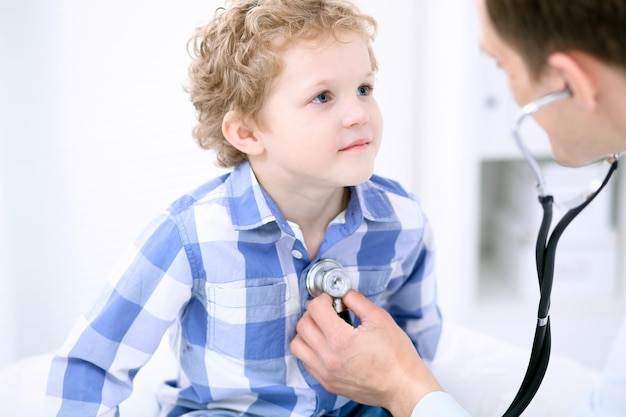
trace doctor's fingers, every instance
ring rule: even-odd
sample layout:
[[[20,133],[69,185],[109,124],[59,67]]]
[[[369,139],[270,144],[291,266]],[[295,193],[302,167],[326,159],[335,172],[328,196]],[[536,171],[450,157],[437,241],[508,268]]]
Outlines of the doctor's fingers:
[[[317,326],[323,333],[325,338],[331,343],[337,339],[341,340],[351,336],[354,332],[354,327],[346,322],[338,315],[333,303],[333,299],[326,294],[322,294],[311,301],[307,308],[307,313]]]
[[[305,354],[304,348],[311,350],[318,356],[325,357],[332,353],[333,349],[336,348],[337,340],[341,340],[346,338],[346,331],[350,332],[350,336],[355,329],[338,316],[332,304],[332,298],[326,294],[322,294],[311,301],[308,305],[307,310],[296,326],[297,335],[291,343],[292,354],[299,356],[293,351],[294,349],[300,354]]]
[[[317,354],[313,350],[306,342],[303,337],[299,334],[297,334],[290,344],[290,350],[293,355],[304,363],[305,367],[309,364],[313,362],[318,360]]]
[[[308,312],[299,320],[296,329],[298,332],[290,344],[290,349],[291,353],[303,362],[306,366],[314,362],[319,362],[319,350],[326,350],[326,342],[324,334],[319,328]]]
[[[337,393],[335,383],[337,376],[343,365],[342,356],[333,350],[333,343],[325,338],[324,334],[314,322],[308,313],[301,320],[298,325],[302,329],[292,341],[290,345],[291,353],[302,362],[306,370],[330,392]],[[346,324],[342,319],[338,319],[345,325]]]
[[[305,313],[296,326],[297,333],[307,345],[318,353],[326,349],[329,343],[328,338],[334,336],[328,332],[328,327],[334,327],[336,323],[342,324],[346,324],[337,314],[335,310],[332,306],[332,300],[326,295],[329,299],[327,304],[323,294],[310,302]]]

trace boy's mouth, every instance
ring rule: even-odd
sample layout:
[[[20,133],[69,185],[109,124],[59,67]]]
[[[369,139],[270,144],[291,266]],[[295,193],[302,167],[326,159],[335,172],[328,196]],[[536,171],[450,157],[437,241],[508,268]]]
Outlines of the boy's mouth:
[[[366,139],[357,139],[344,148],[340,149],[340,151],[347,151],[363,149],[369,146],[369,145],[371,141]]]

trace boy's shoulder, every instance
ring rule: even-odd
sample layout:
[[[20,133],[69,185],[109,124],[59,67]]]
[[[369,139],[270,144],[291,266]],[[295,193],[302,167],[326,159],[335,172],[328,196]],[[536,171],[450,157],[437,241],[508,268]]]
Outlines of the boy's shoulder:
[[[236,218],[238,222],[251,220],[248,218],[258,218],[263,210],[264,199],[257,197],[258,184],[248,163],[243,162],[223,174],[212,179],[188,193],[180,197],[170,205],[167,211],[173,217],[189,215],[193,217],[193,213],[201,207],[222,207],[224,213],[228,213]],[[215,214],[213,209],[206,210],[202,209],[205,213],[209,211]]]
[[[200,202],[212,200],[216,198],[224,198],[224,191],[222,187],[229,177],[230,173],[226,173],[212,179],[189,192],[181,196],[172,203],[170,205],[168,209],[171,215],[176,215],[187,211]]]

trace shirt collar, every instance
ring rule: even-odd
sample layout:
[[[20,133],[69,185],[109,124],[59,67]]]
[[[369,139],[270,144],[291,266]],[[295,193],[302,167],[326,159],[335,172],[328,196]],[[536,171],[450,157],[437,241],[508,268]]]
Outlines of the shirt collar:
[[[379,221],[381,222],[396,221],[397,218],[388,197],[387,192],[370,180],[356,186],[352,187],[351,200],[356,200],[363,217],[371,221]]]
[[[228,191],[228,198],[233,225],[236,230],[244,230],[253,229],[274,221],[285,224],[287,223],[275,204],[262,188],[250,166],[248,161],[244,161],[235,167],[233,171],[225,183]]]
[[[276,222],[284,231],[291,232],[291,228],[286,220],[272,199],[261,186],[247,160],[236,166],[226,182],[233,225],[236,230],[245,230],[254,229],[271,222]],[[384,222],[395,221],[396,217],[385,191],[369,180],[351,188],[351,198],[344,217],[347,224],[360,225],[364,218],[371,221],[379,221]]]

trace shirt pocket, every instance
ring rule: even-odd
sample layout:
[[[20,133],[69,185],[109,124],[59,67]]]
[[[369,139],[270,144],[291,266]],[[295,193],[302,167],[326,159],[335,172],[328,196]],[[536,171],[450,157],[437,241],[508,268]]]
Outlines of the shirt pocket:
[[[260,360],[276,358],[285,354],[285,318],[286,304],[289,296],[286,283],[282,281],[267,280],[253,283],[252,287],[248,281],[238,281],[221,285],[207,284],[207,307],[209,315],[208,326],[208,347],[218,352],[240,360]]]
[[[356,286],[353,283],[352,288],[356,289],[371,301],[377,304],[379,303],[382,295],[387,289],[388,286],[391,279],[392,269],[390,266],[379,266],[377,267],[359,268],[358,273],[358,278]]]

